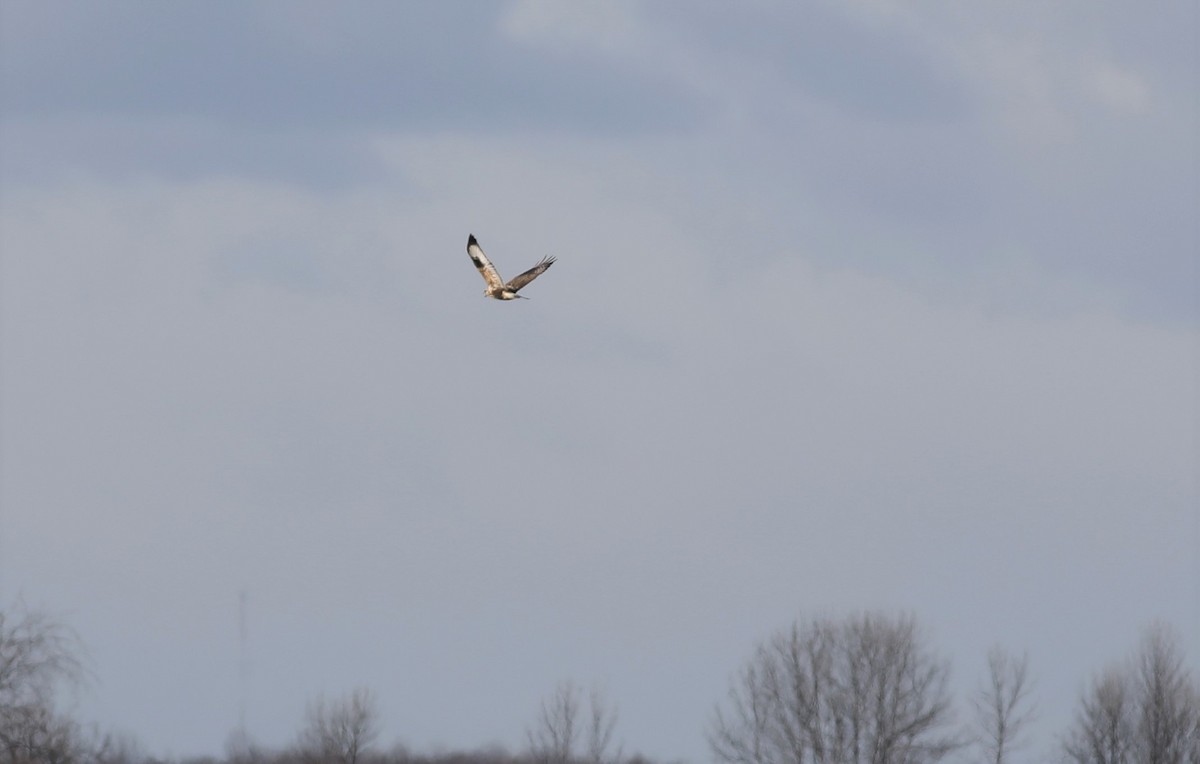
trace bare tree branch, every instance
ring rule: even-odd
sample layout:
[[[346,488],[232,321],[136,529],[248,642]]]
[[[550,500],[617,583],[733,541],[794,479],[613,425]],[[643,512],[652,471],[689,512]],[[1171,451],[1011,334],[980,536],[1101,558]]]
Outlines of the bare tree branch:
[[[618,764],[622,758],[623,746],[618,745],[614,751],[611,747],[618,718],[617,707],[609,705],[604,691],[594,685],[589,695],[590,722],[588,728],[586,748],[586,760],[588,764]]]
[[[1064,739],[1063,748],[1068,760],[1080,764],[1200,764],[1200,689],[1187,667],[1173,632],[1164,625],[1156,624],[1148,629],[1133,661],[1107,668],[1092,684],[1081,699],[1075,722]]]
[[[373,694],[367,688],[357,688],[348,696],[329,702],[322,696],[308,706],[305,727],[300,734],[298,749],[302,757],[316,764],[329,764],[334,761],[343,764],[356,764],[361,753],[374,741],[378,734],[378,712]]]
[[[57,691],[79,687],[87,673],[80,657],[84,649],[73,631],[47,616],[20,607],[9,613],[0,610],[0,756],[6,756],[9,762],[72,762],[81,755],[82,740],[77,724],[56,712],[55,703]]]
[[[594,686],[588,696],[586,713],[581,689],[570,680],[559,683],[551,695],[542,701],[537,723],[527,730],[530,759],[538,764],[569,764],[574,761],[589,764],[617,764],[622,758],[622,746],[611,749],[618,716],[616,706],[610,706],[603,691]]]
[[[542,702],[537,724],[533,729],[527,730],[531,758],[540,764],[568,764],[571,760],[576,743],[577,731],[576,727],[580,706],[579,688],[570,680],[559,683],[550,697]]]
[[[947,687],[948,665],[923,647],[913,618],[906,616],[892,619],[876,614],[866,614],[841,621],[821,620],[794,624],[761,645],[732,685],[726,707],[718,707],[708,731],[709,746],[717,760],[729,764],[816,764],[822,762],[888,764],[938,761],[962,744],[949,731],[951,708]]]
[[[1064,741],[1064,749],[1068,760],[1080,764],[1127,764],[1131,762],[1134,727],[1132,698],[1127,673],[1113,668],[1106,671],[1095,680],[1081,701],[1075,724]]]
[[[1005,764],[1010,754],[1025,743],[1022,734],[1036,715],[1028,700],[1032,689],[1028,673],[1028,658],[1025,654],[1017,659],[996,645],[987,653],[988,675],[986,685],[972,698],[978,741],[984,753],[985,760],[991,764]]]
[[[1161,623],[1150,626],[1145,635],[1135,663],[1134,684],[1137,695],[1136,740],[1137,759],[1152,764],[1183,764],[1194,745],[1192,738],[1200,711],[1196,703],[1196,688],[1174,634],[1166,625]]]

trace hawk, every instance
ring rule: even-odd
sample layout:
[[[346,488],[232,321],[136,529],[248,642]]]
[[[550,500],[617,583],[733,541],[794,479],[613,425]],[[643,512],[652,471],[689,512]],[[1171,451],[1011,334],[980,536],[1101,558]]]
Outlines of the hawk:
[[[557,260],[553,257],[545,257],[533,267],[508,281],[507,283],[503,282],[496,269],[484,253],[473,234],[468,237],[467,250],[469,256],[487,284],[484,296],[499,300],[528,299],[516,293],[544,272]]]

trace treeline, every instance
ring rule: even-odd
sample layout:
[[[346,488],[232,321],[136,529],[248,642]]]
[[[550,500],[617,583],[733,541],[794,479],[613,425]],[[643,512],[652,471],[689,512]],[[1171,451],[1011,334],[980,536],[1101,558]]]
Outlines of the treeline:
[[[759,643],[735,675],[726,694],[703,725],[713,760],[721,764],[999,764],[1042,761],[1075,764],[1200,764],[1200,686],[1173,631],[1163,623],[1149,626],[1132,655],[1097,672],[1080,696],[1072,723],[1043,750],[1034,750],[1028,734],[1037,714],[1036,689],[1027,658],[996,647],[987,656],[985,676],[972,696],[958,701],[949,692],[950,663],[930,646],[913,616],[866,613],[848,617],[798,620]],[[617,737],[618,711],[601,690],[563,682],[545,697],[518,753],[499,748],[432,754],[415,753],[400,745],[384,751],[378,744],[380,722],[376,699],[367,687],[310,702],[293,743],[277,750],[259,745],[241,729],[230,735],[222,756],[167,761],[146,753],[132,736],[108,734],[83,725],[60,710],[55,698],[85,678],[80,641],[68,627],[38,612],[0,610],[0,764],[652,764],[636,754],[628,755]]]

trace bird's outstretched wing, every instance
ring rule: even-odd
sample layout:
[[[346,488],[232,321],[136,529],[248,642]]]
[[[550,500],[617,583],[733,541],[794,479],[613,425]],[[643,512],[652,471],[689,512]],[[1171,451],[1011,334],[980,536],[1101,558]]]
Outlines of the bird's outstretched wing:
[[[467,245],[467,251],[473,263],[484,279],[490,289],[499,289],[503,286],[503,282],[493,265],[482,250],[473,234],[470,234]]]
[[[517,292],[544,272],[557,260],[553,257],[545,257],[532,268],[511,279],[505,286],[513,292]]]

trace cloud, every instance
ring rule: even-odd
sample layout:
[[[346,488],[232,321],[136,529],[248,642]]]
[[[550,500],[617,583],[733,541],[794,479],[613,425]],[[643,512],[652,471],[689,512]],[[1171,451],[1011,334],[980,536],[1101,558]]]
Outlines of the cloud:
[[[1138,115],[1146,112],[1150,105],[1151,101],[1148,89],[1143,79],[1136,74],[1108,63],[1102,63],[1095,66],[1087,77],[1087,85],[1096,99],[1104,106],[1120,114]]]
[[[195,181],[236,176],[320,188],[337,188],[383,180],[372,155],[354,131],[331,133],[317,129],[241,129],[208,119],[172,116],[120,115],[75,115],[7,120],[0,129],[5,145],[22,147],[21,151],[0,151],[0,173],[11,183],[42,185],[96,177],[120,183],[140,180]]]
[[[688,13],[677,13],[666,7],[652,11],[656,24],[675,31],[701,50],[693,53],[693,61],[704,62],[705,70],[726,84],[726,97],[737,98],[737,90],[748,86],[770,106],[773,102],[810,101],[842,110],[861,119],[885,121],[950,120],[962,115],[964,101],[961,88],[922,47],[918,39],[848,17],[843,8],[816,4],[801,9],[765,4],[731,11],[727,6],[712,3],[689,7]],[[731,83],[730,71],[736,74],[737,84]]]
[[[628,3],[580,3],[567,6],[543,0],[519,0],[510,5],[501,20],[500,27],[503,32],[517,40],[543,43],[562,49],[592,48],[610,55],[628,50],[643,33],[643,25],[636,17],[635,6]],[[640,42],[647,42],[643,37]]]
[[[488,13],[459,3],[422,8],[367,4],[332,14],[327,6],[223,3],[166,6],[128,1],[98,9],[75,9],[60,24],[37,24],[38,9],[20,2],[5,10],[11,31],[5,38],[5,90],[8,119],[84,114],[165,116],[202,119],[257,129],[305,128],[448,129],[469,131],[558,126],[575,130],[677,129],[696,118],[696,106],[650,81],[630,78],[575,57],[554,57],[554,63],[506,43],[496,32],[500,9]]]
[[[395,139],[377,147],[422,193],[376,187],[323,193],[255,181],[96,183],[10,193],[3,212],[6,525],[6,574],[76,608],[105,676],[105,713],[115,720],[151,719],[153,749],[212,749],[232,722],[225,716],[149,707],[134,652],[185,684],[184,664],[213,674],[192,695],[204,708],[222,708],[235,679],[216,646],[181,659],[191,635],[219,644],[238,589],[248,587],[255,602],[256,682],[285,690],[256,704],[256,727],[267,741],[282,741],[293,730],[305,696],[363,676],[392,704],[412,745],[518,734],[529,711],[488,688],[547,687],[563,675],[607,676],[633,740],[689,741],[750,641],[800,607],[913,607],[953,644],[987,646],[999,630],[1057,656],[1073,641],[1164,613],[1180,618],[1188,535],[1159,533],[1188,524],[1192,334],[1095,311],[1031,314],[940,302],[885,276],[819,262],[797,247],[722,279],[717,244],[686,234],[678,210],[652,209],[626,190],[643,170],[600,154],[565,171],[560,159],[502,143]],[[463,251],[463,217],[472,217],[497,262],[519,264],[548,248],[562,261],[518,308],[486,302]],[[445,715],[464,695],[478,699],[480,720]],[[1100,586],[1124,606],[1074,609]],[[1081,660],[1060,669],[1074,678],[1094,668]],[[655,755],[680,754],[666,742],[646,746]],[[522,195],[497,193],[517,176]]]
[[[213,752],[234,722],[237,591],[251,591],[251,726],[265,743],[285,742],[314,692],[372,683],[412,746],[517,740],[543,691],[564,677],[607,679],[629,741],[656,758],[703,758],[697,727],[754,641],[801,609],[912,608],[966,673],[995,640],[1030,649],[1050,706],[1070,709],[1080,679],[1131,642],[1141,621],[1163,616],[1193,630],[1195,389],[1191,124],[1174,36],[1161,54],[1115,21],[1048,8],[1034,14],[875,4],[796,10],[764,2],[732,16],[713,3],[680,15],[665,6],[399,6],[115,4],[47,14],[36,4],[5,4],[0,407],[4,504],[0,583],[71,612],[103,675],[94,713],[122,726],[141,722],[151,751]],[[487,302],[463,247],[472,232],[507,274],[552,253],[560,260],[518,306]],[[176,705],[159,702],[163,684],[195,688]]]

